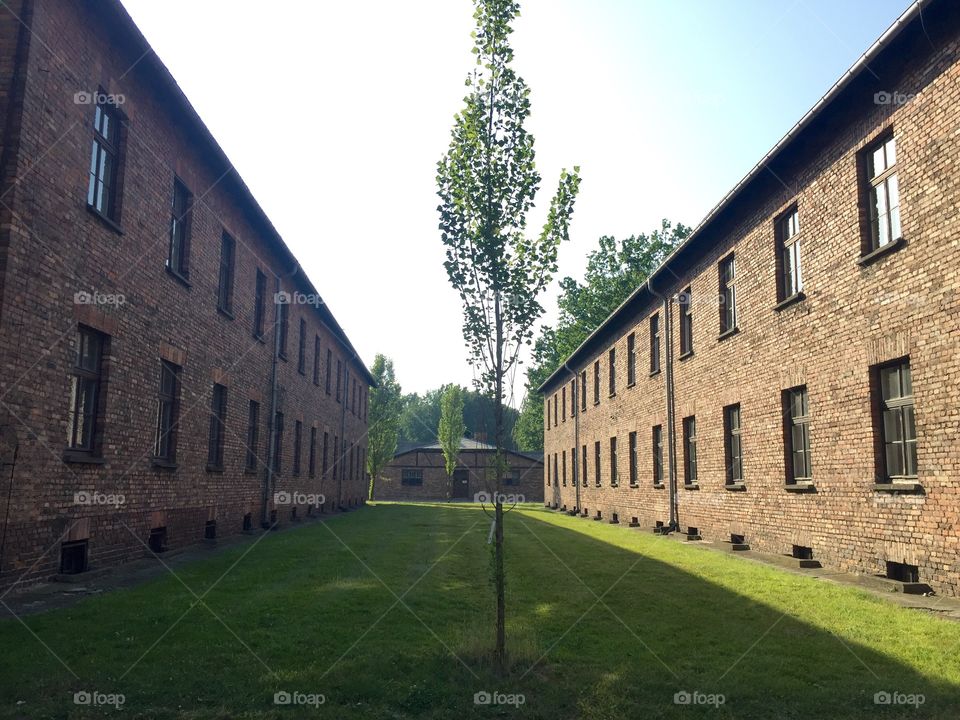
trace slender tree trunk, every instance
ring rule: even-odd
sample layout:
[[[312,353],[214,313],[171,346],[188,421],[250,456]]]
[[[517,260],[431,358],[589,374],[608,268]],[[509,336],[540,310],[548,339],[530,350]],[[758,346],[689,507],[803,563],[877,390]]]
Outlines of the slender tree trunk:
[[[495,462],[496,484],[495,511],[495,578],[497,601],[496,639],[496,668],[498,673],[504,674],[506,667],[505,628],[505,587],[503,513],[502,494],[503,438],[503,325],[500,306],[500,295],[497,291],[494,297],[496,325],[496,355],[495,370],[496,374],[495,423],[495,441],[496,449]]]

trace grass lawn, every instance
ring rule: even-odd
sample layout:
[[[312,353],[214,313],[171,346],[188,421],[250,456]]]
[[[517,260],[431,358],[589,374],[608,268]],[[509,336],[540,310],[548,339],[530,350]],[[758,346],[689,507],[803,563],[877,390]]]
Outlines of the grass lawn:
[[[0,622],[0,717],[289,718],[621,718],[956,718],[960,713],[960,625],[903,609],[852,588],[829,584],[638,531],[569,517],[528,505],[507,515],[508,637],[515,653],[511,675],[495,679],[485,658],[493,636],[488,519],[478,507],[381,504],[239,545],[139,587],[87,599],[70,608]],[[74,692],[122,693],[123,710],[74,704]],[[523,705],[476,705],[473,696],[482,691],[523,695]],[[276,692],[323,695],[323,705],[275,706]],[[922,705],[875,705],[874,694],[883,691],[925,697]],[[675,704],[677,692],[696,693],[721,705]]]

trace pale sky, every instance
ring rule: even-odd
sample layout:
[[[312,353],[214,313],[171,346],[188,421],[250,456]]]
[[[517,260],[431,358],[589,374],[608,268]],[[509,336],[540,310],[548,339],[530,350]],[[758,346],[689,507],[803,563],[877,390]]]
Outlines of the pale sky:
[[[422,392],[448,382],[472,382],[462,337],[460,304],[447,279],[437,221],[436,164],[448,145],[453,116],[460,108],[471,57],[472,3],[467,0],[374,0],[346,2],[289,0],[122,0],[298,258],[368,366],[379,351],[393,358],[403,390]],[[663,217],[694,226],[902,12],[909,0],[527,0],[514,27],[515,67],[530,85],[533,111],[528,126],[535,136],[542,184],[532,228],[536,232],[562,168],[580,164],[582,179],[569,241],[560,248],[560,275],[582,276],[586,255],[601,235],[625,236],[654,229]],[[542,299],[549,322],[556,314],[556,282]],[[521,402],[523,368],[517,372],[514,403]]]

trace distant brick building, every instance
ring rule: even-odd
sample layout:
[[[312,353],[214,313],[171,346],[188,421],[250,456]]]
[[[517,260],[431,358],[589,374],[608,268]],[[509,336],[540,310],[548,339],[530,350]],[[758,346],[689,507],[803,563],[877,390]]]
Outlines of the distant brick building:
[[[492,486],[492,460],[496,450],[494,446],[465,438],[461,442],[458,464],[452,476],[447,474],[443,452],[439,444],[424,445],[399,451],[384,469],[376,485],[375,500],[433,501],[438,500],[446,501],[473,500],[476,494]],[[525,501],[542,501],[544,497],[542,478],[542,459],[534,454],[505,451],[509,468],[503,487],[504,494],[523,495]]]
[[[566,360],[541,388],[545,396],[546,504],[592,517],[695,531],[710,540],[745,541],[757,549],[819,559],[841,569],[923,582],[944,593],[960,595],[960,249],[956,231],[960,208],[960,10],[952,0],[917,2],[721,202],[677,251]]]
[[[374,381],[339,324],[211,135],[118,1],[62,2],[51,0],[11,0],[0,14],[0,116],[4,119],[0,179],[0,558],[0,585],[109,565],[156,550],[360,504],[365,496],[364,464],[368,389]]]

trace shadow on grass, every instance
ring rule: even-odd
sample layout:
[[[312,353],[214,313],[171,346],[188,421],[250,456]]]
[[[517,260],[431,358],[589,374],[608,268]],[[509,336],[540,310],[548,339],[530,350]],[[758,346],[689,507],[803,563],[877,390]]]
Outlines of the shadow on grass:
[[[589,523],[525,506],[507,516],[508,634],[515,654],[510,676],[496,679],[482,660],[494,634],[487,517],[474,506],[384,504],[241,547],[176,570],[178,575],[83,602],[70,609],[0,622],[0,717],[99,717],[113,709],[73,704],[73,692],[123,693],[125,714],[136,717],[220,717],[441,718],[521,716],[531,718],[735,717],[739,718],[954,717],[958,702],[956,652],[943,654],[960,639],[960,626],[916,615],[853,591],[598,523]],[[900,693],[899,700],[925,698],[920,705],[875,705],[877,692]],[[505,700],[524,700],[523,705],[475,705],[476,692]],[[279,691],[295,702],[326,702],[294,708],[273,703]]]

